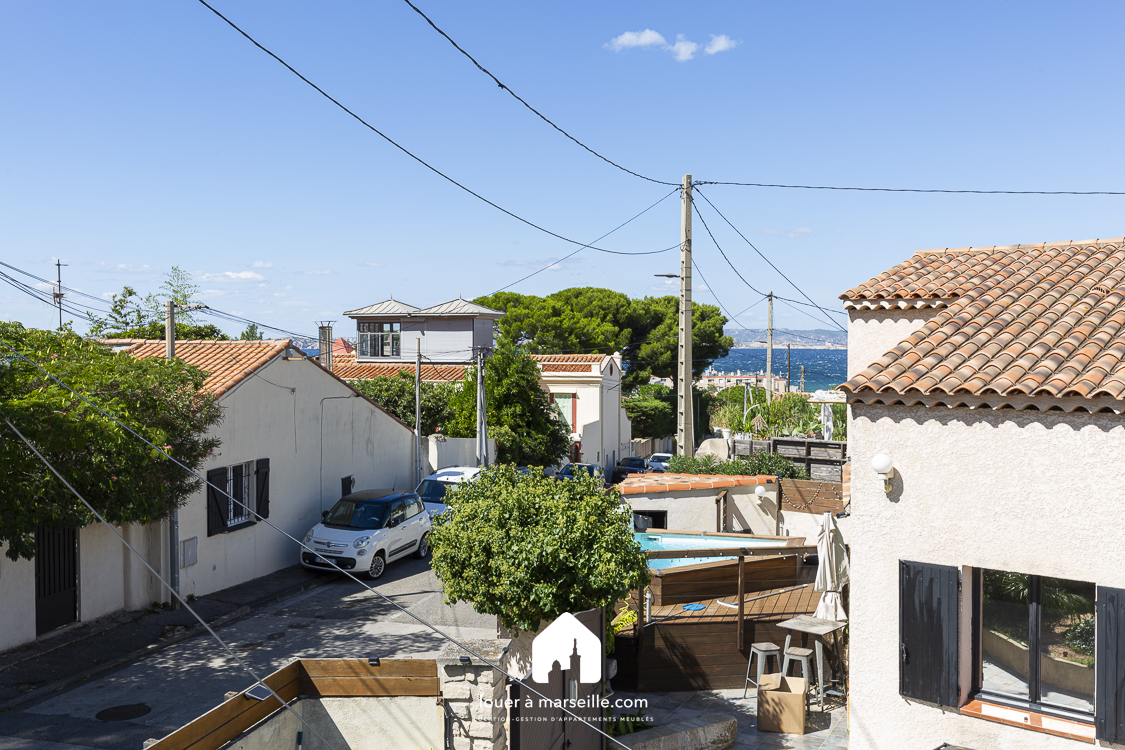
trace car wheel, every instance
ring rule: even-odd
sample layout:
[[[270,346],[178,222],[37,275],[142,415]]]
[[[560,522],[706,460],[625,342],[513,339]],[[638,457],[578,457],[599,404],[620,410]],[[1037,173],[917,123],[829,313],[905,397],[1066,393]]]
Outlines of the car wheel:
[[[384,574],[386,567],[386,563],[384,553],[380,551],[373,555],[370,566],[367,573],[367,577],[372,580],[377,580]]]
[[[418,559],[424,559],[428,557],[430,552],[429,532],[423,534],[423,535],[419,542],[418,548],[414,554]]]

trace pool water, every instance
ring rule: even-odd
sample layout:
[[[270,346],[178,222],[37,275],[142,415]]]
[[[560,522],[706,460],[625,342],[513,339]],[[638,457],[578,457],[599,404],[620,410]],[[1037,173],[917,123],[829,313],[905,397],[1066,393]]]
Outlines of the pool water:
[[[756,548],[781,546],[785,544],[779,540],[757,539],[750,537],[743,539],[726,536],[702,536],[664,535],[646,532],[634,532],[634,537],[644,550],[677,550],[735,548]],[[729,557],[692,557],[661,559],[650,559],[647,566],[652,569],[659,569],[734,559],[738,556]]]

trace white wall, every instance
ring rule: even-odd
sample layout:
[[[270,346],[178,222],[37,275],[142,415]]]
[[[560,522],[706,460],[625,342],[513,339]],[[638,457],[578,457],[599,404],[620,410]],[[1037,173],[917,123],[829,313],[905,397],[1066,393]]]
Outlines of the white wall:
[[[441,469],[451,467],[468,467],[479,466],[476,451],[476,438],[445,438],[439,440],[437,435],[429,435],[423,443],[423,476],[433,473]],[[492,465],[496,464],[497,446],[495,439],[489,439],[489,458]]]
[[[328,742],[323,742],[291,712],[283,709],[275,713],[230,745],[229,750],[276,750],[280,748],[296,748],[297,731],[303,732],[303,750],[381,750],[385,748],[444,748],[444,724],[442,710],[435,697],[408,696],[378,697],[346,697],[302,698],[291,704],[295,712]]]
[[[849,324],[847,358],[847,374],[849,378],[864,370],[942,311],[938,309],[849,310]]]
[[[0,542],[0,651],[5,650],[35,639],[35,561],[20,559],[14,561],[6,557],[7,545]]]
[[[636,511],[650,510],[667,511],[667,528],[673,530],[696,531],[719,531],[716,527],[717,514],[715,498],[723,489],[698,489],[638,494],[628,494],[623,496]],[[728,488],[726,531],[750,530],[754,534],[771,535],[775,533],[775,522],[777,485],[767,485],[766,497],[759,499],[754,492],[755,486],[745,485]]]
[[[472,349],[474,337],[472,318],[435,318],[426,319],[425,350],[429,359],[434,362],[466,362],[472,360]]]
[[[852,473],[850,677],[851,681],[851,750],[936,747],[942,743],[1003,750],[1075,747],[1073,742],[906,702],[898,693],[898,564],[900,560],[956,566],[971,566],[1065,578],[1116,587],[1125,587],[1125,548],[1112,530],[1119,528],[1121,515],[1117,498],[1125,487],[1125,416],[1107,415],[854,405],[849,447],[856,470]],[[896,474],[890,495],[884,494],[881,480],[869,469],[872,455],[884,451],[892,457]]]

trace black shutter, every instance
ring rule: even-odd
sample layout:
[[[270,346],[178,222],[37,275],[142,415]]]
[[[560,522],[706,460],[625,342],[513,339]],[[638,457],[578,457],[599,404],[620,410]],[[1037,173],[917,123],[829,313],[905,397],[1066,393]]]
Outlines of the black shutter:
[[[1125,743],[1125,590],[1098,586],[1096,612],[1096,653],[1095,658],[1096,680],[1095,718],[1097,740],[1113,743]]]
[[[950,566],[930,565],[900,561],[900,694],[906,697],[951,708],[957,706],[958,674],[958,644],[959,576],[958,569]]]
[[[269,518],[270,512],[269,485],[270,459],[265,458],[256,460],[256,512],[262,518]]]
[[[223,493],[227,491],[227,467],[207,471],[206,478],[208,484],[206,488],[207,510],[207,537],[222,533],[227,531],[228,505],[228,499]]]

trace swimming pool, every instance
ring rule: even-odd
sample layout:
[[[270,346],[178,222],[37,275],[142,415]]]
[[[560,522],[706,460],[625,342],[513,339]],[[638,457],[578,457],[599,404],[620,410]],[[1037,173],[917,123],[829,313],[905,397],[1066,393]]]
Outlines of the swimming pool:
[[[662,534],[647,532],[634,532],[634,537],[644,550],[680,550],[734,548],[755,548],[785,546],[784,540],[762,539],[749,536],[744,537],[711,535]],[[659,569],[735,559],[736,555],[729,557],[693,557],[658,559],[649,559],[648,568]]]

